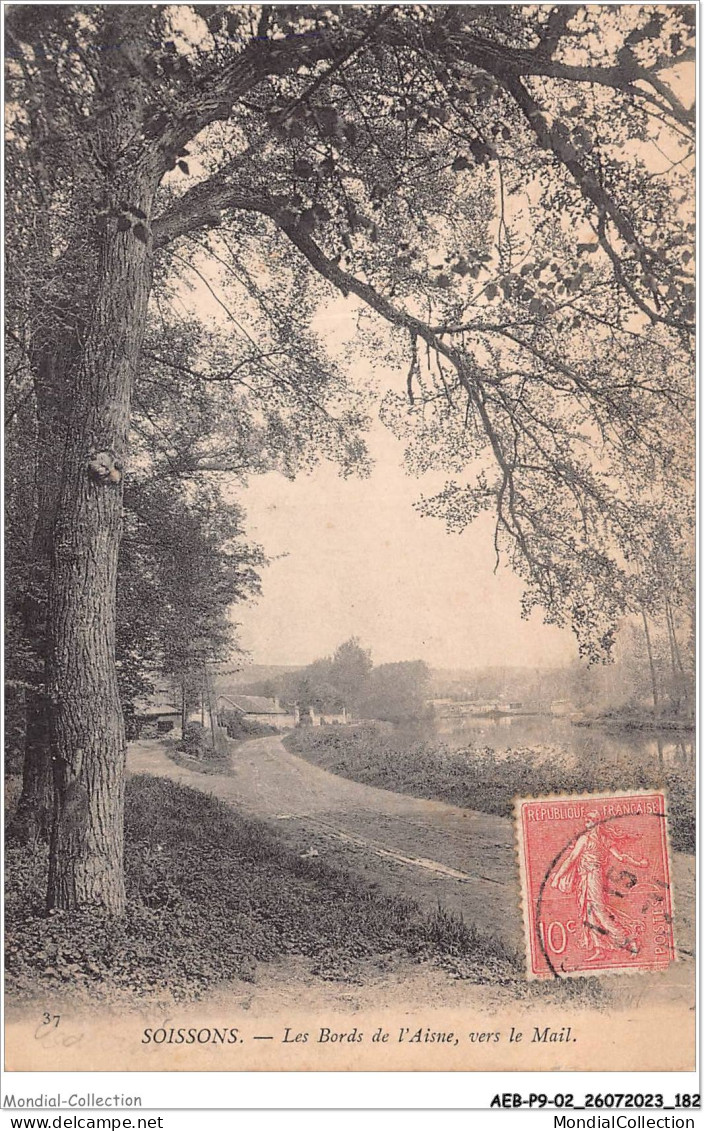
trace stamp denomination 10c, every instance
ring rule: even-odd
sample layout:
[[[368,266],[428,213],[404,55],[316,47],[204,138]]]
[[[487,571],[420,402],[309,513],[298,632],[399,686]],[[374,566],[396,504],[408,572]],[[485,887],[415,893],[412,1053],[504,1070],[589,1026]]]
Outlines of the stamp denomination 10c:
[[[662,791],[522,799],[515,803],[528,978],[540,978],[603,974],[609,972],[664,970],[675,957],[672,896],[666,822],[666,799]]]

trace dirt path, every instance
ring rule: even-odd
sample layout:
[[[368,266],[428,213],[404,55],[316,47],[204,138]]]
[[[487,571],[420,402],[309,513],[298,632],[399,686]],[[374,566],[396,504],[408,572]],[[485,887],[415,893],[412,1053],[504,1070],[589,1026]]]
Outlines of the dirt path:
[[[484,933],[496,935],[511,946],[520,947],[522,935],[513,832],[510,820],[372,787],[337,776],[289,752],[278,736],[249,741],[237,747],[232,757],[233,776],[204,774],[179,767],[169,759],[157,739],[130,745],[128,761],[129,770],[161,775],[210,793],[251,815],[270,821],[291,845],[302,852],[317,853],[330,863],[340,863],[391,894],[411,898],[430,911],[440,905],[461,915]],[[694,858],[676,853],[674,869],[679,946],[685,957],[693,952]]]
[[[130,745],[127,765],[131,771],[159,774],[207,792],[254,816],[268,820],[291,845],[301,851],[315,852],[331,863],[342,863],[397,896],[412,898],[431,911],[441,905],[467,917],[485,932],[496,934],[515,947],[520,943],[521,931],[510,823],[487,815],[398,794],[340,778],[287,751],[279,737],[270,737],[246,742],[237,748],[232,758],[233,776],[206,775],[179,767],[170,760],[157,739]]]

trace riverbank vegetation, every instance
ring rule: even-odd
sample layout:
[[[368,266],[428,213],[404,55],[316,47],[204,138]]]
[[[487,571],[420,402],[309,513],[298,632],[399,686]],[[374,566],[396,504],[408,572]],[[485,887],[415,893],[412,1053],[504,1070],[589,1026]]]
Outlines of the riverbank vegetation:
[[[589,715],[573,720],[576,726],[596,726],[611,731],[637,731],[654,732],[667,731],[689,733],[695,730],[695,718],[687,716],[664,714],[656,714],[644,707],[630,707],[626,706],[605,711],[599,714]]]
[[[301,728],[286,738],[287,748],[331,772],[370,785],[507,817],[512,813],[514,798],[559,793],[573,793],[665,787],[669,792],[670,831],[673,849],[693,853],[695,849],[695,787],[693,766],[689,769],[667,765],[648,766],[610,761],[595,751],[588,763],[574,761],[565,747],[545,746],[540,750],[519,748],[499,753],[488,747],[468,745],[462,749],[453,749],[437,737],[415,740],[403,731],[390,732],[371,723],[348,728]]]

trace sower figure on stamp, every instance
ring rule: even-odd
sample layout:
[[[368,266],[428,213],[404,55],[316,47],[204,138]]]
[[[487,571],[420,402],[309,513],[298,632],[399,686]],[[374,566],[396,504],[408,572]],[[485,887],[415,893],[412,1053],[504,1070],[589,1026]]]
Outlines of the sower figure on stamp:
[[[589,952],[587,961],[595,961],[607,950],[627,950],[634,958],[638,953],[645,923],[610,905],[608,897],[616,893],[609,883],[614,861],[637,868],[647,867],[648,859],[636,859],[619,849],[618,842],[632,838],[609,822],[605,822],[598,810],[590,810],[585,815],[586,827],[553,876],[550,885],[565,893],[573,892],[576,887],[580,912],[581,932],[580,945]],[[622,877],[628,890],[638,881],[632,873],[623,872]]]

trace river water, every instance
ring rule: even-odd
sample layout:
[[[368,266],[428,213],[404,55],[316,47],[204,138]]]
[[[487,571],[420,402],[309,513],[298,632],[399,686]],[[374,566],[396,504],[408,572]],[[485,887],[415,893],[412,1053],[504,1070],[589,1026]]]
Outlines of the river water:
[[[631,766],[642,765],[644,769],[669,766],[694,771],[695,748],[693,731],[658,731],[610,730],[603,727],[574,725],[568,719],[543,715],[494,717],[468,717],[461,720],[440,718],[430,723],[398,726],[394,732],[408,741],[435,741],[457,750],[471,746],[492,748],[499,757],[512,750],[535,751],[536,760],[542,759],[550,749],[554,749],[578,766],[597,761]]]

